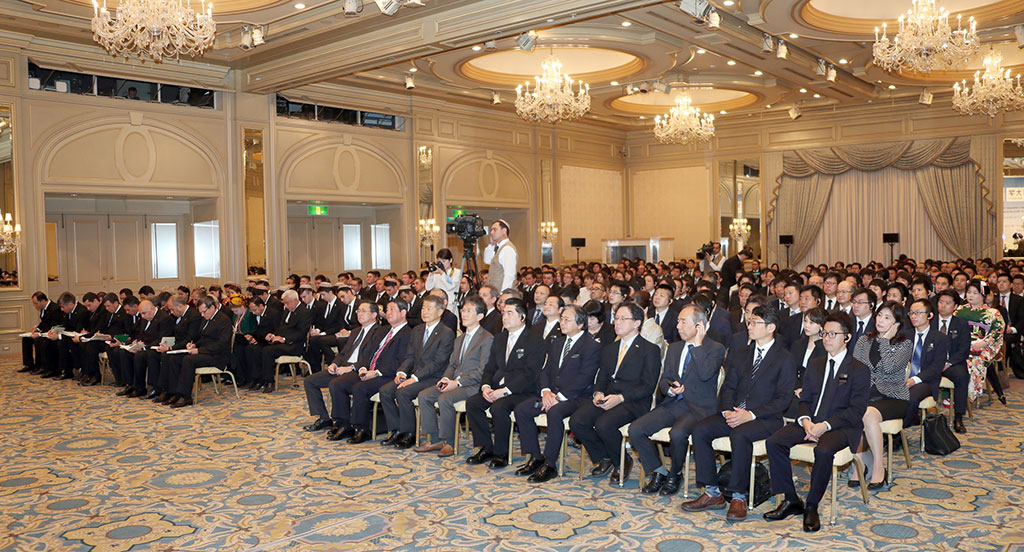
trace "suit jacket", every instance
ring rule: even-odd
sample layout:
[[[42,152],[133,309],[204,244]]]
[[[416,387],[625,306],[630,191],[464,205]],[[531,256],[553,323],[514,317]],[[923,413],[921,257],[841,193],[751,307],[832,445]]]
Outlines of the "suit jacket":
[[[105,322],[104,314],[109,314],[101,305],[94,311],[88,312],[85,328],[82,328],[92,334],[98,332]]]
[[[72,312],[65,315],[63,320],[63,324],[66,331],[80,332],[86,330],[91,314],[85,306],[79,303],[75,307]]]
[[[208,321],[200,317],[201,321],[199,337],[195,343],[199,353],[212,356],[220,363],[226,363],[230,352],[232,333],[231,323],[226,318],[215,315]]]
[[[495,337],[491,347],[490,356],[481,378],[481,387],[485,385],[492,389],[507,388],[514,394],[536,394],[539,390],[538,381],[546,350],[546,344],[544,340],[524,329],[519,335],[506,362],[505,356],[510,333],[504,332]]]
[[[147,321],[140,318],[141,322],[141,330],[137,339],[141,340],[146,346],[154,346],[159,344],[163,337],[169,337],[174,335],[174,320],[169,314],[159,309],[147,326]]]
[[[808,335],[804,334],[797,339],[789,348],[791,354],[796,365],[796,375],[795,379],[797,387],[801,386],[806,367],[803,362],[809,339]],[[814,359],[823,356],[827,354],[824,348],[823,342],[819,338],[812,352],[808,364]]]
[[[971,341],[969,324],[964,320],[956,316],[952,316],[949,322],[947,330],[947,336],[950,341],[948,354],[946,363],[951,366],[965,364],[970,354]],[[939,319],[937,316],[932,319],[932,329],[938,332],[939,324]]]
[[[671,305],[662,316],[660,324],[666,343],[670,344],[681,340],[676,326],[679,311]],[[655,320],[657,313],[653,307],[649,311],[649,317]]]
[[[376,364],[373,368],[381,373],[382,377],[391,378],[395,376],[402,361],[409,343],[409,338],[412,331],[406,323],[398,332],[393,334],[389,342],[383,343],[392,328],[390,325],[382,325],[375,333],[373,341],[379,345],[373,348],[365,358],[361,350],[360,355],[360,360],[358,368],[365,368],[369,369],[380,345],[384,345],[380,352]]]
[[[341,330],[344,324],[343,319],[347,305],[336,299],[331,307],[330,312],[327,311],[327,303],[324,301],[323,308],[316,311],[310,325],[315,327],[327,335],[332,335]]]
[[[781,426],[783,413],[787,410],[792,401],[795,382],[796,364],[787,350],[777,340],[764,356],[753,382],[751,374],[757,347],[753,344],[730,355],[726,365],[725,378],[719,399],[719,411],[731,410],[746,401],[746,409],[754,414],[758,420],[778,422]]]
[[[381,327],[378,323],[374,322],[369,327],[360,345],[359,351],[353,366],[364,365],[363,362],[365,356],[365,364],[369,363],[380,342],[379,339],[382,339],[386,334],[377,334],[377,330]],[[359,328],[351,330],[351,334],[346,340],[345,344],[339,350],[332,362],[337,366],[349,365],[348,360],[354,350],[359,333],[363,330],[361,326]],[[379,338],[375,342],[374,338]]]
[[[617,336],[615,335],[613,326],[607,323],[603,323],[601,329],[596,333],[591,333],[591,335],[597,343],[603,347],[614,342]]]
[[[421,324],[414,327],[411,331],[408,346],[397,372],[405,374],[410,377],[415,376],[419,381],[441,377],[451,356],[455,338],[454,332],[448,327],[438,321],[424,344],[423,340],[427,325]]]
[[[448,309],[444,309],[441,316],[441,323],[451,329],[453,333],[458,331],[459,325],[459,320],[457,316]]]
[[[455,339],[447,367],[442,377],[451,380],[458,380],[460,387],[478,387],[487,361],[489,357],[494,337],[481,327],[474,333],[466,351],[462,355],[462,348],[467,335],[464,333]]]
[[[828,355],[817,357],[809,362],[804,375],[800,400],[798,407],[798,418],[809,417],[813,423],[827,422],[833,431],[845,431],[850,444],[859,442],[863,427],[862,419],[866,409],[870,393],[870,371],[867,366],[855,359],[851,353],[847,352],[834,377],[826,386],[819,407],[818,402],[828,365]]]
[[[540,306],[536,306],[529,309],[527,313],[526,323],[528,327],[532,328],[537,325],[541,325],[542,327],[545,322],[545,318],[541,312],[542,310]]]
[[[920,366],[920,371],[917,375],[921,380],[921,382],[930,386],[934,399],[938,401],[942,374],[949,353],[950,341],[949,337],[940,333],[937,329],[930,328],[922,346],[922,356]],[[910,337],[916,348],[917,332],[913,331]]]
[[[692,355],[686,371],[680,379],[679,374],[680,367],[679,362],[683,351],[687,346],[686,342],[680,341],[670,345],[665,360],[664,370],[658,388],[664,396],[663,404],[682,399],[692,413],[702,418],[712,415],[716,409],[718,391],[717,380],[725,358],[726,349],[721,343],[705,339],[699,347],[694,347],[689,354]],[[669,387],[674,380],[683,384],[684,390],[680,398],[668,396]]]
[[[484,318],[481,322],[481,327],[486,330],[494,336],[497,336],[502,331],[503,327],[501,317],[501,312],[496,307],[493,310],[486,314]]]
[[[744,322],[741,321],[743,317],[743,309],[738,304],[730,308],[729,318],[733,334],[741,329],[745,331],[745,327]]]
[[[261,344],[265,344],[265,335],[275,332],[282,319],[282,314],[281,310],[271,309],[268,305],[264,311],[263,315],[256,316],[256,326],[251,335]]]
[[[1018,334],[1024,334],[1024,298],[1010,292],[1008,308],[1003,309],[1001,303],[1001,295],[996,294],[996,304],[999,306],[1004,317],[1005,327],[1008,330],[1011,326],[1016,328]]]
[[[344,329],[353,330],[361,327],[357,318],[356,310],[359,299],[354,299],[351,305],[351,310],[349,305],[343,303],[339,300],[333,309],[338,309],[341,320],[341,325],[339,329]]]
[[[790,315],[782,325],[782,329],[777,329],[776,334],[776,339],[780,338],[786,348],[791,349],[793,344],[803,335],[803,313]]]
[[[528,327],[527,331],[548,342],[548,343],[562,336],[560,324],[556,323],[552,328],[547,337],[545,338],[543,334],[546,323],[546,318],[542,322]]]
[[[729,316],[727,311],[719,306],[716,306],[709,321],[708,327],[718,332],[723,336],[731,335],[732,331],[729,321]]]
[[[853,333],[847,347],[849,353],[852,353],[858,339],[872,330],[874,326],[874,315],[871,316],[864,328],[863,332],[858,332],[858,321],[855,316],[851,314],[851,318],[853,323]]]
[[[569,350],[564,360],[559,364],[568,337],[562,334],[549,342],[547,357],[540,374],[540,389],[547,389],[556,394],[560,394],[570,400],[587,398],[591,397],[595,376],[600,366],[601,356],[601,347],[590,334],[584,331]]]
[[[172,319],[174,323],[173,335],[175,338],[175,343],[172,349],[184,349],[187,343],[193,343],[198,339],[201,327],[202,318],[199,314],[197,309],[193,307],[188,307],[184,314],[180,317]]]
[[[103,325],[99,332],[105,334],[112,336],[124,334],[130,334],[132,324],[130,316],[125,312],[123,307],[119,307],[114,313],[110,313],[104,309]]]
[[[40,333],[46,333],[53,327],[60,324],[64,317],[64,313],[60,309],[55,301],[49,301],[39,313],[39,321],[36,328]]]
[[[305,343],[306,337],[309,331],[313,315],[311,310],[300,303],[290,314],[286,308],[282,314],[279,325],[272,333],[277,336],[285,337],[285,344],[292,345],[301,345]]]
[[[603,347],[601,365],[594,388],[594,392],[600,392],[606,395],[621,394],[627,403],[633,402],[638,406],[650,406],[653,394],[657,386],[661,362],[661,349],[637,334],[616,372],[616,364],[619,352],[620,342],[617,341]]]
[[[407,316],[407,321],[410,326],[414,327],[422,323],[421,312],[422,311],[423,299],[422,295],[415,295],[410,303]]]

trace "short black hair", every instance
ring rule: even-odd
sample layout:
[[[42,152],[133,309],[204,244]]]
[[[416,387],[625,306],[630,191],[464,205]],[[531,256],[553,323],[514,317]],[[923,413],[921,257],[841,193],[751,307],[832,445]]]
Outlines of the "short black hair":
[[[753,310],[751,314],[760,318],[763,320],[766,326],[770,324],[775,325],[776,329],[772,332],[773,334],[779,330],[780,315],[777,308],[769,304],[756,306]]]
[[[830,313],[826,316],[822,325],[829,322],[834,322],[840,324],[845,334],[852,334],[854,331],[854,325],[852,317],[847,313],[840,311],[835,311]]]

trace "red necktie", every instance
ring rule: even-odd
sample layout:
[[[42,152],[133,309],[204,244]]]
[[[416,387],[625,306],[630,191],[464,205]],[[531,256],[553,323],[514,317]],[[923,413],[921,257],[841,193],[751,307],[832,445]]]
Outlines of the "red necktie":
[[[372,359],[369,367],[369,371],[371,372],[375,371],[375,366],[378,359],[384,349],[393,337],[394,333],[393,328],[388,334],[383,342],[374,355]]]

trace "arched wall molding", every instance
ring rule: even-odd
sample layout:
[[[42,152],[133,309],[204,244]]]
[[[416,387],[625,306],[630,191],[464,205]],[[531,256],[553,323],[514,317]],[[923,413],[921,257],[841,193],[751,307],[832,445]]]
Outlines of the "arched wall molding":
[[[278,174],[279,190],[287,196],[334,196],[338,199],[349,199],[358,192],[360,201],[380,199],[392,202],[403,201],[408,187],[407,182],[408,178],[401,162],[382,147],[367,141],[347,136],[339,143],[338,136],[321,136],[301,140],[283,153],[280,158]],[[292,183],[293,175],[303,162],[317,154],[334,149],[332,166],[333,170],[332,177],[337,188],[337,192],[320,188],[306,187]],[[370,189],[360,189],[359,183],[363,172],[360,155],[365,155],[382,163],[393,178],[394,192],[383,192],[376,186]],[[346,177],[343,173],[344,168],[351,168],[351,175]]]
[[[526,173],[511,158],[489,151],[472,151],[457,157],[444,168],[441,178],[444,201],[448,202],[456,201],[485,206],[495,206],[532,208],[531,198],[535,196],[536,191]],[[485,188],[484,178],[480,178],[480,195],[476,197],[452,195],[451,188],[454,182],[454,177],[462,170],[479,162],[479,170],[482,177],[488,171],[492,171],[494,186],[489,190]],[[512,173],[522,187],[524,199],[520,200],[501,199],[500,186],[497,171],[497,167],[503,167]]]

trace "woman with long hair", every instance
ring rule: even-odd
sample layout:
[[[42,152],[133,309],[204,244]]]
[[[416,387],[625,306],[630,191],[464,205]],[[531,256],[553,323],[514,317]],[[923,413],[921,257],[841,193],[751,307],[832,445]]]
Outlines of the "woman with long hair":
[[[993,361],[1002,348],[1005,322],[999,311],[995,307],[985,305],[985,296],[982,283],[978,280],[970,280],[966,285],[966,302],[955,311],[954,315],[967,321],[971,330],[971,350],[967,361],[970,378],[970,385],[968,389],[969,400],[974,400],[984,392],[984,384],[986,377],[1001,402],[1005,405],[1006,401]]]

